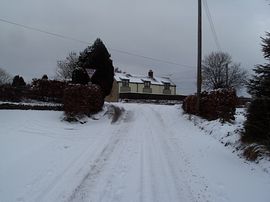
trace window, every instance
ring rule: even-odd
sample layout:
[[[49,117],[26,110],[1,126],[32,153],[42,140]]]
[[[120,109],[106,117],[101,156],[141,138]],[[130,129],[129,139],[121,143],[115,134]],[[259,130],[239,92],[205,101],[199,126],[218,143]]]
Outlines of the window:
[[[164,89],[166,90],[170,90],[170,83],[164,83]]]
[[[144,81],[144,87],[146,88],[150,88],[150,86],[151,82],[149,81]]]
[[[122,86],[127,87],[129,87],[129,80],[127,79],[123,79],[122,82]]]

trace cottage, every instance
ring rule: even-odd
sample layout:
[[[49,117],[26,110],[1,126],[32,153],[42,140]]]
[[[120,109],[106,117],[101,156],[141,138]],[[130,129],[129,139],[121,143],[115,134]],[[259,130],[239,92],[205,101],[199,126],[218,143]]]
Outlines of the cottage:
[[[152,70],[150,70],[147,75],[143,76],[127,74],[128,73],[115,73],[113,85],[112,90],[110,95],[106,97],[106,101],[110,101],[114,102],[118,101],[120,94],[127,93],[145,94],[166,95],[176,95],[176,86],[169,78],[165,77],[155,77]]]

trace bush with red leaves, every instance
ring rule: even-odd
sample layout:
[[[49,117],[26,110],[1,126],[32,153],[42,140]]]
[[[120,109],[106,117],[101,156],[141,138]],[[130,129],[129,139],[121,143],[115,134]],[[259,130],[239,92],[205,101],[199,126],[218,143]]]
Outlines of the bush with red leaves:
[[[44,101],[50,101],[63,103],[64,91],[65,87],[66,89],[67,83],[68,82],[54,80],[40,79],[33,79],[31,88],[31,92],[29,92],[29,96],[28,97],[32,99]]]
[[[93,84],[89,85],[69,84],[71,85],[68,85],[64,92],[64,110],[67,117],[73,117],[82,115],[86,115],[88,116],[94,113],[96,113],[102,109],[104,102],[104,100],[101,88],[97,85]]]
[[[198,113],[196,105],[197,101],[197,96],[195,95],[188,96],[184,101],[182,107],[183,108],[185,112],[198,115],[209,120],[221,119],[223,121],[230,121],[235,119],[234,116],[236,108],[237,102],[237,98],[236,93],[234,89],[220,89],[209,92],[202,92],[201,97],[200,107],[200,111]]]
[[[23,91],[22,93],[23,89],[21,88],[17,88],[9,84],[4,84],[6,85],[1,85],[0,88],[0,100],[3,101],[20,102],[22,100],[23,96]]]

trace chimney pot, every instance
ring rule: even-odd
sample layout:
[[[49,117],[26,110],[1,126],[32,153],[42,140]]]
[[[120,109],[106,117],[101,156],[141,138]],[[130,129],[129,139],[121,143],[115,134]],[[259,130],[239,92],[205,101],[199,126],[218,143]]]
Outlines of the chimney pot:
[[[148,77],[153,78],[153,71],[151,70],[149,70],[148,75]]]

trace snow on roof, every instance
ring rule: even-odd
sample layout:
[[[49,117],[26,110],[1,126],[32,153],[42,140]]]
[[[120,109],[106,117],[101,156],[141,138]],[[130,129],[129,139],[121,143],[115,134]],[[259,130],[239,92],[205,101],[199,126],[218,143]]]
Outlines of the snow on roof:
[[[152,83],[150,84],[159,85],[164,85],[165,83],[169,83],[171,85],[175,86],[175,84],[169,79],[171,78],[163,77],[157,77],[155,76],[152,78],[146,75],[146,76],[137,75],[133,75],[125,73],[115,73],[115,77],[116,81],[120,81],[128,79],[130,83],[144,83],[145,81],[149,81]]]

